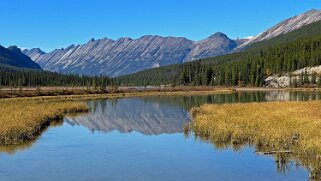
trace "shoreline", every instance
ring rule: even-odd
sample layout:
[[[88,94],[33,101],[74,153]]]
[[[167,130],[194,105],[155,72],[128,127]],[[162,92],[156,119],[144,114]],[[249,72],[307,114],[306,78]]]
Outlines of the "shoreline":
[[[15,145],[23,143],[26,141],[34,140],[39,137],[44,130],[49,126],[50,126],[52,122],[61,120],[65,116],[72,113],[81,113],[89,111],[88,106],[81,102],[65,101],[24,101],[18,100],[20,101],[4,101],[0,102],[1,111],[0,116],[0,145]]]
[[[0,102],[3,101],[25,100],[42,100],[40,101],[49,100],[78,100],[99,99],[117,98],[128,97],[134,97],[155,96],[173,96],[194,95],[203,95],[210,94],[233,93],[234,91],[230,89],[215,89],[213,90],[199,90],[177,91],[155,91],[139,92],[119,93],[115,93],[93,94],[86,94],[76,95],[78,94],[70,95],[66,95],[48,96],[44,96],[24,97],[2,98],[0,98]]]
[[[100,99],[109,98],[134,97],[149,96],[173,96],[186,95],[209,94],[226,93],[241,92],[268,91],[288,91],[317,92],[321,92],[321,88],[277,88],[255,87],[190,87],[179,87],[174,89],[170,88],[158,89],[159,88],[146,89],[142,90],[138,89],[132,89],[129,87],[123,87],[116,91],[114,90],[85,90],[81,88],[71,89],[66,89],[62,88],[56,89],[56,87],[45,87],[41,93],[36,93],[37,90],[34,88],[28,88],[22,91],[16,90],[0,89],[0,100],[15,99],[40,99],[44,100],[61,99],[67,100],[72,99],[93,99],[102,98]],[[55,92],[62,91],[58,93],[53,93]]]

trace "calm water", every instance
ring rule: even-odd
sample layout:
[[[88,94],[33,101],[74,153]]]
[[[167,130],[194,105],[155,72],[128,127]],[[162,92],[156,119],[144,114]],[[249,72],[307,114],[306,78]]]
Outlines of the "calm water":
[[[14,147],[0,147],[0,181],[23,180],[54,180],[141,180],[151,181],[156,180],[207,180],[292,180],[308,180],[308,172],[303,168],[290,163],[284,172],[278,172],[272,157],[255,155],[253,148],[245,147],[239,151],[235,151],[231,148],[222,150],[216,149],[210,144],[199,141],[191,137],[186,139],[182,132],[183,125],[189,121],[188,111],[191,107],[209,103],[257,102],[262,101],[289,100],[312,100],[321,99],[321,93],[287,92],[240,92],[242,93],[215,95],[162,97],[127,98],[108,100],[99,100],[87,102],[91,109],[90,113],[64,119],[63,123],[53,126],[43,133],[37,141]]]

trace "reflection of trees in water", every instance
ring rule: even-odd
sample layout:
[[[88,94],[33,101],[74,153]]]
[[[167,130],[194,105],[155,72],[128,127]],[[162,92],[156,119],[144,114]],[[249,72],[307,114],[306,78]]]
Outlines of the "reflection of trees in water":
[[[250,142],[246,140],[240,141],[232,140],[231,137],[227,137],[223,136],[224,134],[220,135],[220,137],[216,138],[211,137],[207,134],[202,132],[195,132],[191,127],[188,132],[184,130],[184,135],[186,139],[190,138],[191,134],[196,139],[209,144],[213,145],[214,149],[219,150],[225,150],[231,148],[236,152],[240,152],[243,148],[251,146],[255,148],[257,154],[262,155],[273,157],[274,161],[275,161],[276,171],[281,174],[286,174],[287,172],[291,172],[291,168],[296,167],[301,167],[305,168],[308,172],[310,181],[314,181],[321,180],[321,152],[316,152],[314,151],[303,153],[298,150],[295,145],[291,145],[293,152],[271,152],[271,147],[261,147]]]
[[[302,101],[317,100],[321,99],[321,92],[307,91],[306,92],[302,91],[269,91],[271,92],[267,92],[265,98],[268,101],[273,101],[277,100],[282,101],[286,101],[290,100],[295,101]]]
[[[289,101],[291,100],[296,101],[317,100],[321,99],[321,92],[315,92],[309,91],[311,92],[295,91],[239,91],[241,92],[221,94],[203,95],[176,96],[166,96],[150,97],[140,98],[146,101],[153,102],[157,102],[161,104],[165,104],[169,105],[179,106],[183,108],[188,111],[193,107],[198,107],[204,104],[213,104],[236,103],[258,102],[271,101]]]

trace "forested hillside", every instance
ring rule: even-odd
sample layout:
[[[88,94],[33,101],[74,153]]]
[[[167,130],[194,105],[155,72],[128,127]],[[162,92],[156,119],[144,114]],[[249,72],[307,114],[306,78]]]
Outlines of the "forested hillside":
[[[8,66],[0,65],[0,86],[58,86],[76,86],[105,87],[111,84],[111,80],[107,77],[102,76],[100,77],[96,76],[92,77],[88,76],[72,75],[67,75],[56,73],[40,70],[22,69],[14,67]]]
[[[265,78],[274,74],[283,74],[308,66],[315,66],[321,64],[321,22],[319,21],[287,34],[281,35],[272,39],[253,44],[245,51],[228,55],[200,60],[179,65],[175,65],[153,69],[126,76],[120,77],[117,80],[118,83],[124,85],[185,85],[220,85],[231,86],[240,85],[263,86]]]

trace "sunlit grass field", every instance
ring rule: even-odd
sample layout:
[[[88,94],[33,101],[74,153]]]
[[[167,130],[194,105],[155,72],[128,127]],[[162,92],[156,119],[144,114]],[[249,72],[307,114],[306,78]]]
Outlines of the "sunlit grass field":
[[[0,100],[0,144],[3,145],[12,144],[16,144],[24,141],[29,140],[35,139],[40,132],[50,124],[50,121],[55,120],[61,119],[63,115],[67,113],[88,111],[88,107],[83,103],[79,102],[67,101],[47,101],[35,99],[7,99],[5,100]]]
[[[311,101],[309,102],[281,102],[259,103],[235,104],[213,105],[204,105],[199,108],[192,109],[191,114],[193,118],[190,127],[197,138],[211,142],[216,148],[228,148],[226,147],[240,148],[240,145],[252,145],[259,153],[274,154],[277,162],[284,162],[290,157],[300,164],[302,164],[309,170],[311,178],[319,177],[321,172],[321,101]]]

